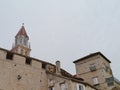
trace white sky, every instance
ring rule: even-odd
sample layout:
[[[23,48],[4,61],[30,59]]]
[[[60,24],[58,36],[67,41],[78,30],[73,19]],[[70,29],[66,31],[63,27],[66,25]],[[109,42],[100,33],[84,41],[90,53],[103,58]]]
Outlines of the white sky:
[[[1,30],[0,37],[0,47],[10,50],[14,41],[14,37],[17,33],[21,27],[22,23],[25,23],[25,27],[28,34],[30,38],[31,46],[32,49],[31,56],[54,64],[56,60],[60,60],[61,62],[62,68],[63,68],[73,74],[75,74],[75,67],[73,63],[72,62],[77,59],[92,53],[99,51],[103,53],[107,58],[111,60],[111,66],[114,73],[114,76],[120,79],[120,60],[120,53],[119,55],[120,47],[120,39],[119,41],[120,35],[120,0],[0,0],[0,32]]]

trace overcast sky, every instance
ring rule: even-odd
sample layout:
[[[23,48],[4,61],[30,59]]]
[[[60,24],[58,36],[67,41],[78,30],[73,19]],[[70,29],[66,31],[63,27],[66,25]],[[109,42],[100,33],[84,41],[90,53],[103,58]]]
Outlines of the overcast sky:
[[[120,81],[120,25],[120,0],[0,0],[0,47],[10,50],[14,41],[14,37],[17,33],[21,27],[21,26],[23,22],[30,39],[32,51],[31,52],[31,56],[54,64],[56,60],[60,60],[62,68],[73,74],[75,74],[75,67],[73,63],[73,61],[77,59],[92,53],[99,51],[101,52],[112,62],[111,65],[115,77],[117,77]]]

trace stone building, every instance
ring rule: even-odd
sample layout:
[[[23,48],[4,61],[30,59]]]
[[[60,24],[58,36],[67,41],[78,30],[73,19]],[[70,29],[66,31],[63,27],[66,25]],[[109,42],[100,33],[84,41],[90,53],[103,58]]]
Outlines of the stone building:
[[[23,25],[20,30],[16,36],[15,37],[15,46],[14,44],[11,51],[1,48],[0,49],[0,86],[0,90],[97,90],[95,87],[86,82],[85,83],[83,79],[72,75],[63,69],[61,68],[60,61],[56,61],[56,64],[52,64],[48,62],[31,57],[30,56],[30,51],[31,51],[30,47],[28,43],[29,38]]]
[[[60,63],[59,61],[55,62],[58,64],[54,65],[52,64],[41,60],[30,57],[16,53],[0,48],[0,84],[0,90],[97,90],[95,87],[83,81],[83,79],[79,78],[76,77],[72,75],[66,71],[64,69],[60,68]]]
[[[76,68],[76,73],[77,77],[81,77],[82,78],[87,82],[93,86],[94,86],[99,89],[102,90],[120,90],[120,82],[114,78],[111,67],[110,66],[111,61],[107,58],[101,53],[99,52],[95,52],[97,53],[94,53],[79,59],[75,61],[74,61]]]
[[[97,90],[95,87],[85,82],[84,81],[82,78],[78,78],[72,75],[66,71],[60,68],[60,61],[56,61],[56,66],[53,68],[56,68],[56,72],[52,71],[54,72],[48,70],[47,73],[48,80],[48,84],[49,90]]]

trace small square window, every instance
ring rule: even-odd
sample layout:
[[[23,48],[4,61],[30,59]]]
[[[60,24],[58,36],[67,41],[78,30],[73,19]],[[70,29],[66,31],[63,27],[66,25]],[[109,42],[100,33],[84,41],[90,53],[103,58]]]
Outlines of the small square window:
[[[112,77],[108,77],[110,78],[106,78],[107,85],[109,86],[113,86],[114,84],[113,80],[114,82],[114,78]]]
[[[92,66],[91,64],[89,68],[90,70],[91,71],[95,71],[96,69],[96,67],[93,63]]]
[[[13,59],[13,53],[11,52],[7,52],[6,59],[11,60]]]
[[[30,59],[32,58],[26,58],[26,62],[25,63],[29,65],[30,65],[32,60]]]

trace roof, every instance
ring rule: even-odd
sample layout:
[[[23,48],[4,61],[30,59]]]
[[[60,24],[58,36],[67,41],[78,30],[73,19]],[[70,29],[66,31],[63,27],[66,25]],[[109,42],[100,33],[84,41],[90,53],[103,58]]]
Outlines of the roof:
[[[29,38],[27,34],[24,26],[22,25],[21,29],[19,31],[15,37],[19,36],[17,35],[22,35],[28,38]]]
[[[97,53],[93,53],[91,54],[86,56],[74,61],[73,63],[77,63],[78,62],[89,58],[97,55],[101,55],[104,59],[110,63],[112,62],[100,52],[95,52]]]

